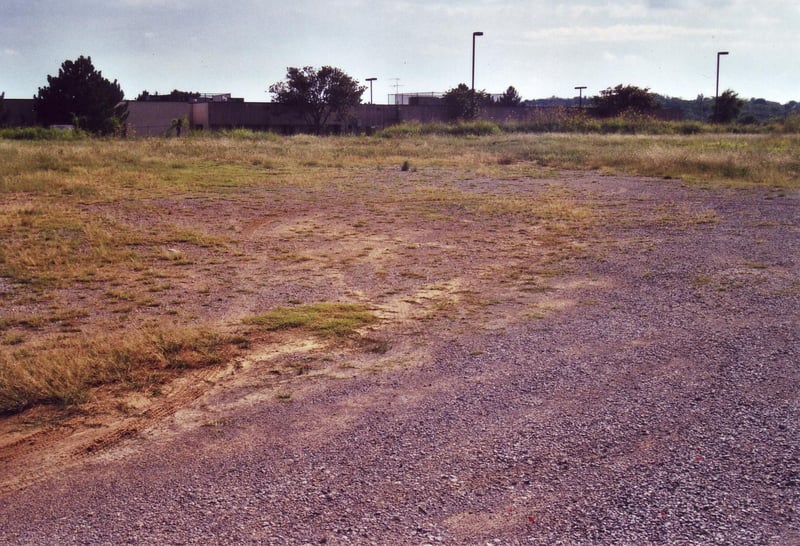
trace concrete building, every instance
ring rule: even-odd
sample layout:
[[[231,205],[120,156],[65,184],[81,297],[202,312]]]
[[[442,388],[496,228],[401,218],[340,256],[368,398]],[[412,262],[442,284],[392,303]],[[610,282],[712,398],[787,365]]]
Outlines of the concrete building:
[[[128,115],[125,130],[128,137],[150,137],[176,135],[176,121],[185,119],[187,129],[198,131],[212,131],[238,128],[287,134],[312,132],[313,128],[302,114],[293,108],[278,103],[254,103],[230,98],[226,95],[213,95],[203,100],[187,102],[151,101],[127,101]],[[362,104],[352,109],[347,119],[332,118],[325,127],[326,134],[359,133],[369,133],[398,123],[413,122],[425,123],[449,121],[447,109],[442,100],[435,97],[414,97],[399,104]],[[564,110],[521,106],[515,107],[491,106],[481,112],[481,119],[500,123],[537,121],[556,115]],[[4,120],[0,120],[5,126],[28,126],[36,123],[32,99],[5,99]],[[658,113],[662,119],[672,119],[675,112],[663,110]],[[181,130],[184,135],[189,131]]]
[[[183,103],[161,102],[140,102],[130,101],[128,105],[128,133],[137,136],[163,136],[174,132],[172,120],[184,116],[193,130],[218,130],[242,128],[258,131],[270,131],[281,134],[312,132],[313,128],[302,114],[295,109],[275,103],[220,102]],[[447,109],[442,102],[424,101],[423,103],[388,105],[362,104],[352,109],[347,119],[332,118],[326,126],[325,132],[329,134],[354,133],[366,133],[400,123],[409,122],[427,123],[448,121]],[[501,107],[490,107],[482,112],[481,118],[495,122],[525,121],[538,110],[522,107],[509,108]]]

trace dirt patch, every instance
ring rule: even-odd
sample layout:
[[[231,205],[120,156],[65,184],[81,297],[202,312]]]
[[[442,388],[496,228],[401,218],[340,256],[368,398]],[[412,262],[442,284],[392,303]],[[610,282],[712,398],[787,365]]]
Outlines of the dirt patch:
[[[382,321],[375,331],[363,333],[374,341],[347,351],[346,364],[331,364],[329,356],[314,356],[314,349],[283,340],[255,341],[255,352],[222,367],[195,371],[149,393],[103,388],[92,391],[90,403],[68,409],[38,408],[0,421],[0,454],[9,471],[0,480],[7,489],[40,475],[124,440],[202,395],[210,386],[274,352],[285,357],[282,366],[297,375],[342,377],[425,360],[425,339],[475,329],[497,330],[527,314],[543,316],[568,304],[558,299],[554,281],[584,255],[585,231],[600,218],[574,217],[575,209],[588,210],[553,180],[494,181],[466,179],[454,173],[420,172],[412,175],[362,174],[363,178],[300,195],[291,187],[250,190],[243,197],[217,199],[194,197],[152,200],[134,207],[129,203],[94,206],[91,213],[127,225],[132,231],[158,225],[191,235],[193,240],[164,247],[163,266],[106,285],[76,284],[39,303],[26,300],[21,288],[1,285],[11,314],[45,314],[52,301],[65,308],[88,311],[69,318],[68,331],[108,331],[161,321],[172,324],[201,324],[215,330],[248,335],[242,320],[275,307],[327,301],[365,302]],[[43,325],[20,332],[27,342],[65,334],[58,322],[44,321]],[[382,358],[378,352],[393,347],[392,357]],[[286,373],[267,372],[271,381]]]

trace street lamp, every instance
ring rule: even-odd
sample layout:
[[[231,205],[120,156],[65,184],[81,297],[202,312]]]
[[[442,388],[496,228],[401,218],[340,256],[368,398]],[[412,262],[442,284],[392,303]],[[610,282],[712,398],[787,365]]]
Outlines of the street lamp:
[[[573,88],[580,91],[579,92],[579,108],[582,108],[582,91],[588,87],[584,86],[577,86]]]
[[[366,79],[370,84],[370,104],[373,104],[373,82],[377,80],[377,78],[375,77],[366,78]]]
[[[719,87],[719,77],[720,57],[723,55],[727,55],[730,53],[727,51],[717,51],[716,76],[715,100],[714,109],[714,115],[716,119],[718,115],[718,109]]]
[[[474,93],[475,85],[475,38],[478,36],[483,36],[484,34],[483,32],[477,31],[472,33],[472,90]]]

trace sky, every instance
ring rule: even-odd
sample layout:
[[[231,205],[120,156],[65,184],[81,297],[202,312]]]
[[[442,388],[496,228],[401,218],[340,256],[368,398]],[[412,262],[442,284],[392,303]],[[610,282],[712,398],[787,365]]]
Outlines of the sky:
[[[718,51],[730,52],[720,58],[719,92],[732,88],[742,98],[765,98],[783,103],[800,99],[800,3],[796,0],[575,0],[568,2],[532,0],[289,0],[0,0],[0,89],[9,98],[30,98],[47,83],[47,75],[56,75],[62,62],[88,56],[108,80],[117,80],[130,100],[143,91],[167,93],[174,89],[212,93],[227,93],[255,102],[271,100],[268,86],[285,78],[287,67],[335,65],[361,83],[373,76],[373,102],[386,103],[390,93],[443,92],[462,83],[471,84],[473,32],[485,33],[475,39],[475,87],[500,94],[512,84],[524,99],[577,96],[576,86],[586,86],[585,97],[618,84],[635,85],[666,96],[694,99],[701,94],[714,97]]]

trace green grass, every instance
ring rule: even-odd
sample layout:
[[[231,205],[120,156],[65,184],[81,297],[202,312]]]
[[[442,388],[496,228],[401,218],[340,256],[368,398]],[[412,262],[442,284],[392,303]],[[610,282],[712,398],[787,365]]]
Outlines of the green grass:
[[[354,337],[358,330],[377,321],[377,317],[363,305],[342,303],[319,303],[294,307],[277,307],[265,313],[249,318],[246,322],[260,327],[268,331],[293,330],[303,330],[326,339],[336,338],[340,339]]]

